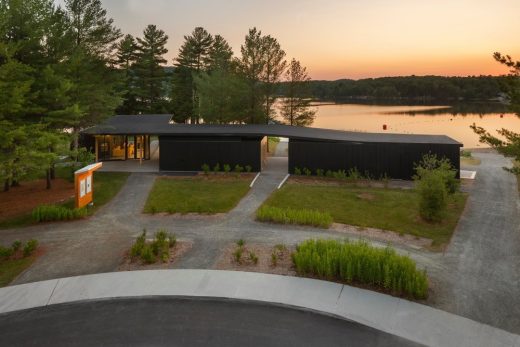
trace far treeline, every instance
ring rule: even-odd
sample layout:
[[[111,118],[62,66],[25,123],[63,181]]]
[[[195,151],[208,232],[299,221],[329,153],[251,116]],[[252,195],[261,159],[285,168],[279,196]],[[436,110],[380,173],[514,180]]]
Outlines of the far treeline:
[[[502,92],[507,86],[508,82],[507,77],[483,76],[457,77],[427,76],[408,76],[404,77],[391,77],[360,79],[360,80],[343,79],[332,81],[317,80],[309,82],[310,94],[315,99],[335,101],[346,101],[350,99],[408,100],[423,101],[435,100],[452,101],[499,100],[502,96]],[[284,96],[287,92],[287,85],[282,82],[279,87],[279,93]]]

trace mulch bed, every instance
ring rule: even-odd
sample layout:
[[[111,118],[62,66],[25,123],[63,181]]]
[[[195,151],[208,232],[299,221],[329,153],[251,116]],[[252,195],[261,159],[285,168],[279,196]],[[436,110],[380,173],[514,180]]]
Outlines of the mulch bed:
[[[116,271],[128,271],[143,270],[162,269],[166,269],[173,268],[173,265],[186,253],[192,248],[193,244],[192,242],[188,241],[177,240],[177,241],[174,247],[170,249],[170,257],[168,262],[162,262],[159,258],[156,263],[152,264],[147,264],[143,262],[140,258],[132,259],[130,255],[130,250],[126,251],[122,262]]]
[[[38,206],[44,204],[54,204],[64,202],[74,197],[74,184],[66,180],[58,178],[52,181],[52,188],[49,190],[46,189],[46,180],[37,180],[29,182],[22,182],[19,187],[13,187],[7,192],[0,192],[0,222],[18,216],[29,213]]]
[[[271,245],[259,244],[245,244],[243,247],[242,263],[237,263],[233,255],[238,246],[235,242],[226,246],[223,250],[219,258],[215,264],[214,269],[221,270],[243,271],[252,272],[257,272],[281,275],[288,275],[295,276],[296,272],[292,264],[291,254],[294,250],[294,247],[288,246],[282,251],[276,250],[278,255],[276,267],[272,263],[271,255],[275,247]],[[258,258],[258,263],[254,264],[249,258],[249,253],[252,251]]]

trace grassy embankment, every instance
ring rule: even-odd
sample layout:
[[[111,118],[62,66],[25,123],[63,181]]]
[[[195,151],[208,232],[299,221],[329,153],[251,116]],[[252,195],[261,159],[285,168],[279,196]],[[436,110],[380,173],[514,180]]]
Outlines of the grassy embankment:
[[[164,212],[172,214],[175,213],[201,213],[206,214],[223,213],[227,212],[237,205],[240,200],[249,190],[250,178],[224,177],[197,177],[195,178],[158,178],[155,182],[146,202],[144,210],[145,213],[153,213]]]
[[[414,190],[359,187],[347,184],[339,185],[301,184],[289,181],[283,188],[277,191],[262,205],[282,209],[289,209],[313,211],[318,211],[331,216],[334,222],[363,227],[370,227],[428,238],[433,240],[433,246],[439,246],[448,243],[464,208],[467,196],[463,193],[459,193],[449,196],[449,204],[445,218],[441,223],[428,223],[420,218],[418,209],[419,197]]]

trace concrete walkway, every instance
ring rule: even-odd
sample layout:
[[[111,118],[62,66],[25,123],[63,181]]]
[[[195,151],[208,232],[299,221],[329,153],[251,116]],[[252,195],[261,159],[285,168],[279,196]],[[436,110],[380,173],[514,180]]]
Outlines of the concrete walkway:
[[[0,289],[0,313],[4,314],[20,310],[51,305],[92,300],[163,296],[217,298],[278,304],[283,306],[299,308],[346,319],[411,341],[430,346],[495,346],[520,346],[520,336],[426,306],[378,293],[335,283],[301,278],[242,272],[202,270],[157,270],[98,274],[39,282]]]

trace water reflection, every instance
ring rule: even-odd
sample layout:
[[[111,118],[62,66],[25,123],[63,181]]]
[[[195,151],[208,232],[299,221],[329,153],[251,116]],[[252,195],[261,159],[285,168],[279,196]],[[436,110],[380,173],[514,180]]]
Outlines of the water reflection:
[[[478,142],[478,138],[469,127],[474,123],[485,128],[496,135],[496,129],[505,128],[520,133],[520,117],[512,113],[508,113],[504,105],[479,103],[450,105],[417,105],[413,106],[393,105],[359,104],[343,104],[317,103],[313,105],[317,110],[316,118],[313,127],[353,131],[372,132],[384,132],[410,134],[423,134],[446,135],[464,144],[465,148],[487,147]]]

